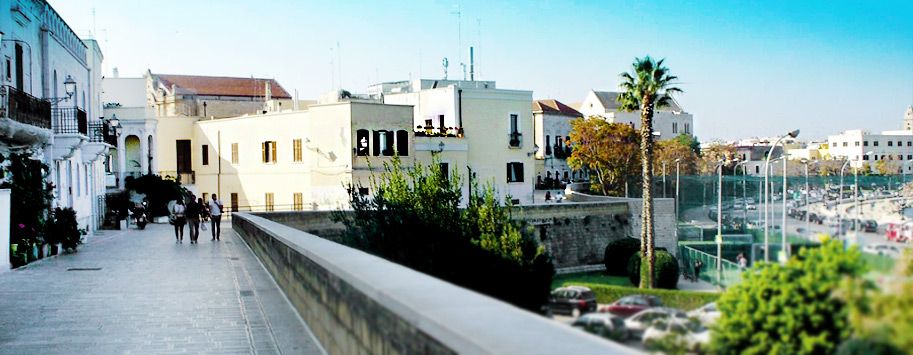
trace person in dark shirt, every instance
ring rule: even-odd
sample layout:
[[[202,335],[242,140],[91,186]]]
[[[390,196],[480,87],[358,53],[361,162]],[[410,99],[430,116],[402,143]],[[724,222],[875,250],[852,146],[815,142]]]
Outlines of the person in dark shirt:
[[[185,214],[188,222],[190,235],[190,240],[191,244],[198,243],[200,220],[203,210],[202,204],[195,198],[195,196],[191,195],[191,199],[187,204]]]

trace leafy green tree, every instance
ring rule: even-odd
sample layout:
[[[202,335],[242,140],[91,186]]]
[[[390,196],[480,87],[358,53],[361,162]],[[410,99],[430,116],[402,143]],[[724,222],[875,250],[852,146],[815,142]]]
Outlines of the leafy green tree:
[[[591,189],[605,195],[622,195],[625,188],[625,182],[637,173],[640,162],[637,158],[639,136],[634,129],[625,124],[609,123],[600,118],[592,117],[588,119],[579,118],[571,121],[571,131],[569,135],[574,148],[567,162],[572,169],[587,169],[591,172],[590,176],[593,181]]]
[[[372,176],[370,186],[373,196],[359,194],[359,185],[347,186],[352,211],[335,211],[332,219],[346,225],[343,243],[391,261],[530,310],[536,311],[547,302],[554,270],[549,254],[530,233],[525,233],[518,223],[510,219],[512,208],[508,202],[503,206],[490,185],[481,190],[477,185],[469,186],[473,193],[465,208],[460,209],[462,185],[459,174],[442,171],[437,163],[427,167],[417,163],[408,168],[403,167],[400,158],[396,157],[389,163],[385,163],[383,173]]]
[[[148,208],[150,213],[154,216],[165,216],[169,215],[168,202],[183,198],[187,195],[187,191],[182,187],[176,181],[165,179],[158,175],[149,174],[133,179],[127,179],[125,182],[125,187],[138,193],[145,194],[148,201]]]
[[[859,251],[854,247],[846,251],[840,241],[826,239],[820,247],[803,249],[783,265],[772,263],[757,263],[748,271],[743,274],[744,281],[734,286],[721,296],[717,304],[722,314],[714,328],[711,346],[713,352],[727,354],[822,354],[833,353],[841,342],[851,335],[848,303],[834,296],[844,278],[860,278],[867,269]]]
[[[675,174],[676,159],[679,161],[680,174],[685,175],[697,174],[697,166],[700,156],[694,153],[689,146],[676,139],[661,141],[656,142],[656,158],[654,161],[654,173],[662,173],[662,164],[666,162],[667,174]]]
[[[641,232],[642,249],[647,269],[640,282],[640,288],[654,288],[655,247],[654,234],[652,189],[647,187],[653,186],[652,168],[653,164],[653,126],[652,122],[655,109],[669,106],[673,101],[671,94],[683,92],[678,88],[673,86],[678,78],[669,74],[669,69],[663,66],[664,60],[655,61],[648,56],[643,59],[637,58],[633,64],[633,75],[627,72],[620,74],[623,82],[619,85],[624,91],[616,98],[620,105],[619,109],[629,112],[639,110],[641,115],[640,145],[642,176],[642,198],[643,202]]]
[[[630,258],[640,250],[640,241],[633,238],[622,238],[609,243],[604,252],[604,263],[606,267],[606,273],[610,275],[621,276],[628,276],[628,265]]]
[[[695,154],[699,156],[701,155],[700,143],[698,139],[694,136],[688,133],[681,133],[671,140],[683,145],[687,147]]]
[[[0,187],[11,189],[10,223],[11,244],[28,244],[37,243],[44,233],[44,229],[52,199],[54,186],[48,181],[49,167],[40,160],[32,159],[31,154],[15,153],[8,157],[9,162],[4,169],[5,180]],[[0,155],[0,162],[7,160]]]

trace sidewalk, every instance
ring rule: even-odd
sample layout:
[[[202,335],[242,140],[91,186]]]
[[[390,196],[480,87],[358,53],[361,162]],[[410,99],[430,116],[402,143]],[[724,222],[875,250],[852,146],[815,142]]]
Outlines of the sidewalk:
[[[201,232],[200,244],[190,244],[186,228],[183,244],[175,244],[172,225],[149,224],[145,230],[101,231],[80,247],[78,253],[59,255],[0,275],[0,354],[162,354],[185,353],[250,354],[317,354],[325,352],[273,281],[246,246],[230,228],[230,223],[223,221],[221,242],[210,241],[209,232]]]

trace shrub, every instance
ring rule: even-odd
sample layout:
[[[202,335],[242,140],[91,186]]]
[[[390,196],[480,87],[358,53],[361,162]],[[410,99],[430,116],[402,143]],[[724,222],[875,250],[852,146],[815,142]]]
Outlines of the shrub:
[[[676,289],[680,274],[680,270],[677,259],[667,251],[661,250],[656,250],[656,262],[654,271],[655,287],[666,289]],[[633,285],[640,281],[641,273],[641,256],[639,252],[630,257],[628,264],[628,275]]]
[[[837,349],[835,355],[903,355],[905,353],[889,342],[878,341],[867,339],[857,339],[853,338],[843,342]]]
[[[532,311],[537,311],[547,303],[554,270],[549,254],[530,233],[523,233],[518,223],[510,219],[512,208],[508,202],[503,206],[490,186],[481,191],[477,185],[470,186],[473,197],[464,209],[459,208],[462,191],[459,174],[441,171],[438,164],[431,164],[428,168],[417,163],[410,168],[402,167],[398,156],[384,165],[384,172],[377,176],[372,176],[371,191],[375,192],[373,196],[360,195],[358,185],[347,186],[352,212],[335,211],[332,219],[347,226],[342,239],[344,244],[427,274],[502,300]]]
[[[692,310],[711,302],[717,301],[722,294],[710,292],[702,292],[671,290],[655,289],[641,289],[636,287],[632,287],[576,282],[566,282],[560,286],[578,285],[590,288],[596,295],[598,304],[607,304],[612,303],[625,296],[633,294],[651,295],[659,297],[663,302],[664,306],[677,308],[685,310]]]
[[[632,255],[640,251],[640,240],[633,238],[623,238],[609,243],[604,252],[604,261],[606,268],[606,273],[617,276],[624,276],[628,275],[628,262]]]
[[[55,221],[53,224],[53,232],[55,235],[55,240],[59,241],[64,249],[70,249],[75,250],[81,242],[81,236],[87,233],[85,230],[79,228],[76,216],[76,212],[71,208],[67,207],[68,208],[56,208],[54,214]]]
[[[783,265],[772,263],[757,263],[743,275],[744,281],[730,288],[717,303],[722,315],[715,326],[711,346],[714,353],[774,353],[807,354],[834,353],[837,345],[850,336],[849,308],[846,302],[836,297],[834,292],[846,278],[860,278],[866,270],[859,251],[855,247],[846,251],[840,241],[828,240],[819,248],[803,249]]]

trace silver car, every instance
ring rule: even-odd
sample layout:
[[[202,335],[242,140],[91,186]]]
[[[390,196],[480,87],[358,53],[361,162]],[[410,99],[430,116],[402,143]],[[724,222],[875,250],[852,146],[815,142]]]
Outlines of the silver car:
[[[631,337],[637,339],[641,339],[646,329],[656,321],[666,319],[673,318],[683,320],[688,320],[688,315],[683,311],[679,309],[666,307],[653,307],[637,313],[625,320],[625,325],[627,328]]]

